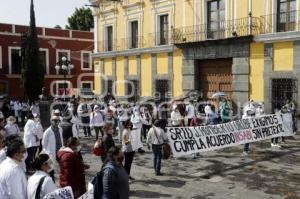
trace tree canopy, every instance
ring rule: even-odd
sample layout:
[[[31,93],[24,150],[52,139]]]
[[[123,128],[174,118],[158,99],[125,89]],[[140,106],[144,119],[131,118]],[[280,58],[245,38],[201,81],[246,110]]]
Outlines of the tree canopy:
[[[74,13],[73,14],[73,15],[68,18],[68,24],[66,27],[66,29],[80,30],[85,31],[90,31],[90,29],[94,27],[93,17],[91,9],[89,8],[81,7],[83,8],[76,8]]]

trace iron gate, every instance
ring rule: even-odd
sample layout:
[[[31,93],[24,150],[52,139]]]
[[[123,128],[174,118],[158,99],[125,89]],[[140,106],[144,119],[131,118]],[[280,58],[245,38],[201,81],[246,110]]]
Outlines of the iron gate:
[[[272,105],[272,110],[273,112],[276,108],[279,109],[284,105],[285,105],[287,100],[292,100],[293,102],[297,102],[297,81],[296,79],[286,78],[275,78],[277,79],[272,79],[272,97],[271,101]]]

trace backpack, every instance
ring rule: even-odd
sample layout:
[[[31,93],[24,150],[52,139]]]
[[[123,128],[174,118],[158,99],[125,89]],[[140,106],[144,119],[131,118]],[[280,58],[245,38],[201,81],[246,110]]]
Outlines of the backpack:
[[[103,176],[105,169],[111,169],[116,175],[117,173],[117,172],[115,168],[111,165],[109,165],[105,166],[105,167],[101,169],[101,171],[97,173],[95,177],[92,179],[91,183],[92,183],[94,187],[93,188],[94,194],[93,192],[94,199],[101,199],[103,194]]]

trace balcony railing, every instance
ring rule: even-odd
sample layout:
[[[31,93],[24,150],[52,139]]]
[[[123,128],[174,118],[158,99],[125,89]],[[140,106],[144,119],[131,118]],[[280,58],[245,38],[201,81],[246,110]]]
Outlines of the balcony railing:
[[[110,40],[106,40],[98,42],[98,49],[100,52],[119,51],[132,49],[139,48],[147,48],[164,45],[168,45],[172,44],[172,31],[170,30],[168,31],[152,33],[148,34],[148,36],[141,36],[133,38],[131,37],[119,39]]]
[[[279,32],[283,32],[294,31],[300,30],[299,27],[299,11],[292,11],[288,12],[283,12],[267,15],[261,16],[261,21],[262,25],[261,32],[263,34]]]
[[[195,42],[207,40],[211,40],[224,39],[234,37],[246,36],[251,35],[255,35],[259,34],[260,30],[260,22],[259,18],[255,17],[248,17],[235,20],[227,20],[208,24],[204,24],[179,28],[174,29],[173,35],[174,43],[182,43]]]

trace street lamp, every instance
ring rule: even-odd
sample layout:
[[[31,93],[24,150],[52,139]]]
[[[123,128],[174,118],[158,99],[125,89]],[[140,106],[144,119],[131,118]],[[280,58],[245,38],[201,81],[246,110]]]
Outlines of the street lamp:
[[[70,70],[74,68],[74,65],[68,60],[67,59],[67,58],[63,56],[60,60],[56,63],[55,68],[57,71],[61,71],[63,73],[64,77],[64,102],[66,99],[65,97],[67,92],[66,89],[67,91],[66,82],[66,76]]]

